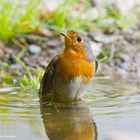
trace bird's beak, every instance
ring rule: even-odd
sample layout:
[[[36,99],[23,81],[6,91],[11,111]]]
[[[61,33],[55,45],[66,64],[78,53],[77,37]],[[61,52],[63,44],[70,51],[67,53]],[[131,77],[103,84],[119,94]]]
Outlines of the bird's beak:
[[[66,34],[68,33],[61,32],[60,34],[66,38],[67,39],[71,41],[71,38]]]
[[[65,37],[67,37],[66,33],[62,32],[60,34]]]

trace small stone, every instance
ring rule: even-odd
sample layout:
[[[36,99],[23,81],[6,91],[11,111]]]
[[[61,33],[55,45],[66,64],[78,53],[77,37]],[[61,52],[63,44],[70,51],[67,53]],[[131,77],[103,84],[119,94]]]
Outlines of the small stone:
[[[29,45],[29,52],[32,54],[40,53],[41,51],[41,47],[33,44],[31,45]]]
[[[13,64],[9,67],[11,67],[11,70],[21,72],[19,71],[23,71],[23,67],[19,64]]]
[[[50,30],[46,29],[43,29],[40,28],[36,29],[33,33],[37,35],[50,37],[54,35],[53,34]]]
[[[54,39],[56,38],[52,39],[47,42],[47,46],[50,47],[56,47],[56,48],[61,45],[61,43],[59,39]]]
[[[97,31],[94,31],[94,33],[92,35],[94,41],[98,42],[107,43],[111,43],[121,38],[121,36],[115,35],[107,35]]]
[[[48,58],[40,57],[39,57],[37,61],[40,66],[45,68],[48,64]]]

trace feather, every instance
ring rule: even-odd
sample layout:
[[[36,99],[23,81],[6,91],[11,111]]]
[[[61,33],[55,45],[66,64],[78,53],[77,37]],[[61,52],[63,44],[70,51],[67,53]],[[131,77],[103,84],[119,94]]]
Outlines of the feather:
[[[54,57],[47,67],[43,76],[40,87],[39,92],[41,95],[47,95],[45,94],[50,92],[52,87],[50,86],[52,86],[52,82],[55,71],[55,68],[58,61],[58,55]]]

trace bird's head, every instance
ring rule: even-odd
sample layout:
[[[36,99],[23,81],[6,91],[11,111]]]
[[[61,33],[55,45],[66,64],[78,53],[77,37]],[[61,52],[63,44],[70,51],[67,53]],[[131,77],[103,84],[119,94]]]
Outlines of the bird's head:
[[[71,49],[77,53],[84,52],[85,52],[86,56],[86,58],[88,61],[92,61],[94,58],[92,51],[90,42],[88,38],[84,33],[80,31],[70,30],[71,31],[67,31],[67,33],[61,33],[61,36],[62,34],[65,38],[65,50]]]

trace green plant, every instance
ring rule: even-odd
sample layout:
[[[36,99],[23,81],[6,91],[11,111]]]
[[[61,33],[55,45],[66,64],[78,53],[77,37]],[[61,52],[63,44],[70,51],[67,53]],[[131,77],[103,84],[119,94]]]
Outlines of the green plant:
[[[39,23],[37,20],[37,13],[39,9],[38,5],[40,4],[41,0],[29,0],[25,2],[20,0],[12,0],[14,1],[6,0],[1,0],[0,3],[0,39],[6,41],[10,38],[17,35],[18,34],[23,33],[30,32],[36,28],[39,24]]]
[[[75,7],[77,3],[78,5],[78,0],[70,0],[72,1],[63,0],[57,7],[53,12],[46,14],[45,21],[47,21],[47,27],[51,28],[52,29],[57,33],[58,33],[67,29],[87,29],[88,25],[88,19],[83,19],[81,15],[82,15],[85,10],[86,10],[88,6],[90,1],[89,0],[85,1],[83,5],[82,6],[82,7],[78,12],[76,16],[73,16],[72,14],[74,10],[74,6]]]
[[[24,89],[29,89],[35,91],[37,91],[39,88],[40,82],[40,78],[42,74],[42,71],[40,70],[41,71],[37,70],[36,69],[36,74],[34,75],[30,74],[32,73],[23,76],[20,80],[20,86]]]
[[[19,59],[18,57],[14,57],[19,64],[22,65],[23,69],[24,69],[26,74],[24,74],[24,75],[20,80],[19,78],[20,82],[20,86],[24,89],[29,89],[34,91],[38,90],[40,84],[40,80],[42,76],[43,72],[42,70],[38,70],[33,68],[31,69],[27,66],[26,66],[24,62]],[[34,74],[31,73],[33,72]]]

